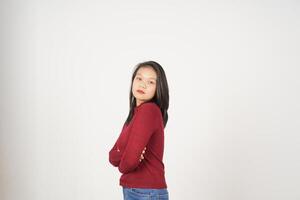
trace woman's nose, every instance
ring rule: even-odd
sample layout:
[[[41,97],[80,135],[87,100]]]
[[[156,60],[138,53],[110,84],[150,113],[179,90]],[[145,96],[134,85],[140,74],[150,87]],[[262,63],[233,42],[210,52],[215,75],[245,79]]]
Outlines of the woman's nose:
[[[146,86],[146,84],[144,82],[139,85],[142,86],[144,89]]]

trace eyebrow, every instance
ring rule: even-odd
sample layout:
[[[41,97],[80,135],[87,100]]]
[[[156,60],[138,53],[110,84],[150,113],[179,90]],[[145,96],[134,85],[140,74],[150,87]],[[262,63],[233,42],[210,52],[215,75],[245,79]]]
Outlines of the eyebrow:
[[[157,80],[155,78],[151,77],[148,79],[152,79]],[[137,74],[137,75],[141,75],[142,77],[142,74],[138,73]]]

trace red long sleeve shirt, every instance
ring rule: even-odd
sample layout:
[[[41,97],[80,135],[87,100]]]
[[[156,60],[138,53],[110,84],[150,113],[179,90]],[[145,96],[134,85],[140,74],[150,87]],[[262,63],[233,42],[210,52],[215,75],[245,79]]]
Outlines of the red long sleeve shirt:
[[[119,181],[119,185],[126,187],[147,188],[160,189],[167,188],[165,177],[163,158],[164,146],[164,128],[162,115],[158,106],[153,102],[145,102],[134,108],[134,115],[128,126],[124,124],[118,139],[109,153],[109,161],[113,166],[118,167],[118,169],[122,174]],[[140,162],[139,159],[145,147],[144,159]]]

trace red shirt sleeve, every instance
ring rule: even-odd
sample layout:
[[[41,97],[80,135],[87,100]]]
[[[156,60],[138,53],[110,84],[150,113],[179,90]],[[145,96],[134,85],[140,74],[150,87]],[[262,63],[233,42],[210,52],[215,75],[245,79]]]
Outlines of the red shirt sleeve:
[[[121,153],[117,146],[117,141],[111,150],[110,149],[109,156],[109,161],[113,166],[118,167],[119,165],[122,154]]]
[[[127,173],[134,170],[140,164],[139,160],[143,150],[146,146],[148,142],[152,135],[155,131],[158,126],[158,118],[160,113],[160,109],[154,104],[151,103],[142,105],[137,112],[133,122],[132,126],[130,130],[128,142],[124,151],[121,158],[118,168],[121,173]]]
[[[115,143],[113,147],[109,152],[109,161],[113,166],[118,167],[121,159],[122,154],[119,148],[118,147],[118,141],[120,137],[119,135],[119,137]],[[121,134],[125,126],[125,124],[124,124],[121,132]]]

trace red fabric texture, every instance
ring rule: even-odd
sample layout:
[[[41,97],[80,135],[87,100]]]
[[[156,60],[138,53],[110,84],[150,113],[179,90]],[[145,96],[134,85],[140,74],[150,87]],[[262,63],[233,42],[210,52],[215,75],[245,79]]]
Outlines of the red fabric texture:
[[[167,188],[165,177],[165,169],[163,161],[164,145],[164,128],[162,115],[158,106],[153,102],[144,102],[134,108],[134,115],[128,126],[124,124],[121,132],[117,140],[112,148],[109,152],[109,161],[113,166],[118,167],[119,172],[122,173],[118,184],[124,187],[147,188],[160,189]],[[139,159],[145,147],[144,159],[140,162]]]

